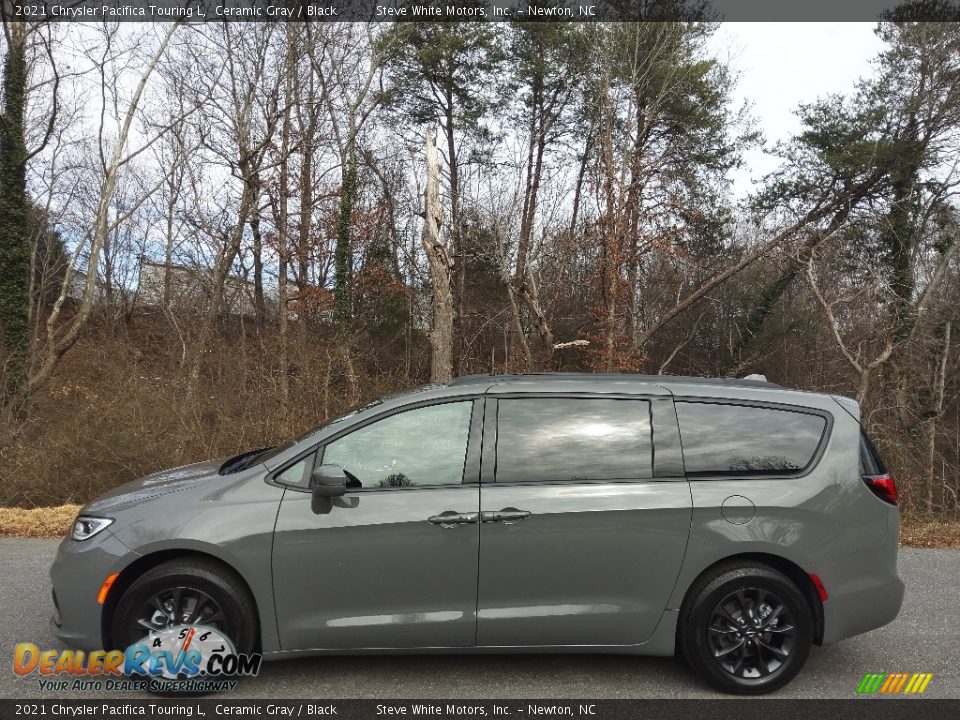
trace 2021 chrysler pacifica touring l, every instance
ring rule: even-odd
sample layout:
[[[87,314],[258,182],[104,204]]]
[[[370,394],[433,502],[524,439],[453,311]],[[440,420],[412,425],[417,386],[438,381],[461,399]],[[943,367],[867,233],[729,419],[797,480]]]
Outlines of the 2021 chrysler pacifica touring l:
[[[785,685],[801,668],[813,643],[824,645],[885,625],[898,615],[904,588],[897,575],[898,517],[896,487],[859,425],[857,404],[842,397],[786,390],[764,381],[556,374],[467,377],[382,400],[279,447],[162,472],[118,488],[85,506],[52,566],[56,635],[78,648],[124,648],[151,632],[179,624],[210,625],[229,637],[240,652],[261,651],[265,659],[338,652],[599,652],[682,656],[706,682],[723,691],[761,694]]]

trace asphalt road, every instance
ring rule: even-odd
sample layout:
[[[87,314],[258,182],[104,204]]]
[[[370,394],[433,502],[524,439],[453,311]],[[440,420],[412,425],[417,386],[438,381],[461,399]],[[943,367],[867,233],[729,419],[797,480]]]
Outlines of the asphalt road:
[[[266,663],[258,677],[245,679],[229,698],[389,698],[406,699],[429,698],[536,699],[706,698],[718,696],[698,682],[681,662],[668,658],[574,655],[382,656],[312,658]],[[935,674],[923,697],[960,697],[960,551],[934,550],[901,550],[899,571],[908,588],[899,619],[885,628],[824,648],[815,648],[800,676],[774,696],[780,698],[851,698],[865,672],[929,672]],[[0,538],[0,698],[92,698],[94,693],[43,693],[35,677],[17,678],[12,673],[13,646],[19,642],[33,642],[42,648],[60,647],[49,631],[50,593],[47,572],[58,541]]]

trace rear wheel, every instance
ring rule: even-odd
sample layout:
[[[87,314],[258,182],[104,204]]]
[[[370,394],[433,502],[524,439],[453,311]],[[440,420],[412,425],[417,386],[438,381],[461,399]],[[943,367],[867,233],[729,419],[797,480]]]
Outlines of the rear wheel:
[[[166,561],[149,570],[131,584],[118,603],[112,619],[112,637],[115,646],[122,649],[137,642],[152,631],[159,631],[179,625],[200,625],[215,628],[232,641],[238,653],[251,653],[256,649],[258,637],[258,620],[255,605],[242,580],[230,570],[214,562],[202,559],[185,558]]]
[[[702,679],[721,691],[743,694],[759,694],[771,692],[787,684],[802,668],[809,654],[813,635],[813,618],[809,605],[801,592],[789,578],[772,568],[754,564],[723,565],[702,578],[690,589],[681,610],[679,640],[681,653]]]

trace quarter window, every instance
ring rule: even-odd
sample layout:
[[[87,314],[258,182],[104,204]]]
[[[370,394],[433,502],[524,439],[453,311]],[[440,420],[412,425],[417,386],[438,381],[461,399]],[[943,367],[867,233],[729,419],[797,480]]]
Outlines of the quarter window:
[[[676,402],[676,408],[679,422],[686,471],[688,475],[765,475],[797,472],[807,467],[814,457],[826,427],[826,421],[821,415],[762,407],[693,402]]]
[[[862,475],[881,475],[886,473],[886,468],[874,445],[864,431],[861,429],[860,462],[860,471]]]
[[[640,400],[553,398],[531,398],[527,399],[500,399],[498,405],[496,482],[567,482],[650,478],[652,474],[652,445],[649,401]]]
[[[275,476],[274,480],[279,483],[289,485],[300,487],[309,487],[309,477],[314,465],[315,453],[311,453],[306,457],[291,465]]]
[[[462,482],[472,406],[472,401],[460,401],[402,411],[359,429],[327,445],[323,457],[323,463],[340,465],[351,477],[350,487],[385,488],[457,484]]]

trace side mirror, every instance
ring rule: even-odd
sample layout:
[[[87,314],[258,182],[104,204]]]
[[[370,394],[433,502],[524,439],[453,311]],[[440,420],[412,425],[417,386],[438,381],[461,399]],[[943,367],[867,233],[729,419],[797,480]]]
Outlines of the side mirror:
[[[315,468],[312,473],[310,483],[313,499],[340,497],[346,493],[347,485],[347,476],[344,470],[339,466],[331,464],[326,464]]]

